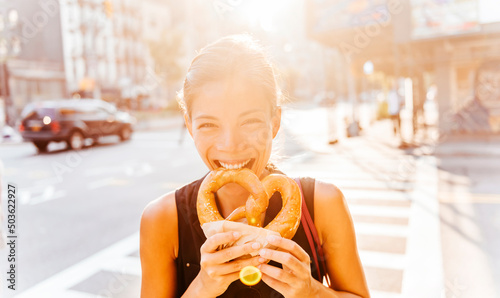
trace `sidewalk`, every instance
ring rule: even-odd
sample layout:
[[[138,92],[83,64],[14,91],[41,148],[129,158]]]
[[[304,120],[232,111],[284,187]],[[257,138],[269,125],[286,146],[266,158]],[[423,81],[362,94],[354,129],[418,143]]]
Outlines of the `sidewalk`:
[[[297,111],[292,117],[294,125],[289,131],[299,136],[295,139],[308,140],[300,143],[312,153],[296,160],[290,159],[283,169],[289,175],[305,175],[333,183],[341,189],[347,201],[355,225],[358,247],[372,297],[439,297],[446,288],[443,281],[440,241],[437,193],[438,189],[438,176],[436,159],[432,156],[417,156],[407,154],[406,150],[399,149],[400,140],[394,136],[389,122],[376,122],[362,131],[360,137],[342,138],[334,145],[328,145],[327,131],[323,128],[327,124],[324,113],[320,109],[312,116],[310,111]],[[314,121],[314,130],[307,130],[304,126]]]
[[[363,132],[363,135],[371,140],[380,142],[392,147],[397,148],[405,149],[410,153],[418,155],[435,155],[436,157],[457,156],[500,157],[500,137],[492,136],[485,136],[473,138],[469,136],[458,136],[460,135],[438,137],[437,128],[431,127],[426,130],[420,129],[414,138],[403,144],[400,138],[392,135],[392,123],[388,120],[382,120],[373,123],[370,127]]]

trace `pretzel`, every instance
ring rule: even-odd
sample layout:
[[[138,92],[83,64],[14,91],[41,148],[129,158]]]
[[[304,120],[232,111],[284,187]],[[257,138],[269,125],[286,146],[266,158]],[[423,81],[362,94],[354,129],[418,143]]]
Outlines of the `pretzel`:
[[[255,174],[250,170],[246,168],[235,170],[228,170],[220,168],[211,172],[206,176],[201,185],[198,193],[197,202],[197,211],[200,224],[221,220],[224,220],[217,208],[214,193],[223,186],[229,183],[237,183],[246,189],[250,194],[245,205],[235,209],[226,219],[234,221],[245,218],[250,226],[262,227],[262,215],[266,210],[269,204],[270,197],[276,192],[280,192],[282,199],[282,208],[276,216],[265,228],[266,229],[277,232],[283,237],[290,239],[294,236],[299,226],[301,214],[301,196],[299,188],[296,182],[292,179],[283,175],[275,174],[271,174],[264,178],[261,182]]]

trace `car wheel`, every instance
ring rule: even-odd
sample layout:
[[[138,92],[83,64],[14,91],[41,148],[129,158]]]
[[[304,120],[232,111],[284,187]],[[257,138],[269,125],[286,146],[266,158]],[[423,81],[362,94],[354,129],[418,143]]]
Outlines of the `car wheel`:
[[[81,132],[77,131],[73,131],[70,136],[67,142],[69,148],[75,150],[79,150],[83,148],[84,146],[84,137]]]
[[[131,128],[127,126],[124,126],[120,131],[119,136],[121,141],[126,141],[130,139],[132,132]]]
[[[94,136],[93,138],[92,136],[92,146],[95,146],[99,144],[99,138],[98,136]]]
[[[35,141],[37,142],[33,142],[33,143],[37,148],[39,152],[45,152],[47,151],[48,143],[50,142],[44,141]]]

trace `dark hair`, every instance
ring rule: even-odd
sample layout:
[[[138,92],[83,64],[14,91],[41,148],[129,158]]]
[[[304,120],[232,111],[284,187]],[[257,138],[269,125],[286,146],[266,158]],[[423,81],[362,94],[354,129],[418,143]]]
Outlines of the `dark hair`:
[[[276,107],[280,105],[282,97],[281,91],[278,86],[274,68],[270,62],[262,46],[254,38],[247,34],[241,34],[224,37],[204,47],[192,61],[187,73],[182,90],[178,95],[178,102],[183,111],[189,115],[191,103],[195,97],[200,87],[207,83],[236,77],[245,79],[259,87],[264,91],[274,111]]]

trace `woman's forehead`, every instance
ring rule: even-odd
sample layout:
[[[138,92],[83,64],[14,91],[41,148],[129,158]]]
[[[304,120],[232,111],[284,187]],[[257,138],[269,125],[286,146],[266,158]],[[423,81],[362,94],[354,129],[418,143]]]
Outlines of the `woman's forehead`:
[[[211,111],[222,111],[233,113],[244,113],[250,110],[262,110],[264,113],[270,111],[270,103],[263,89],[250,83],[244,82],[240,80],[224,80],[222,81],[217,81],[209,82],[200,87],[192,103],[192,107],[191,111],[193,115],[199,113],[207,113]]]

